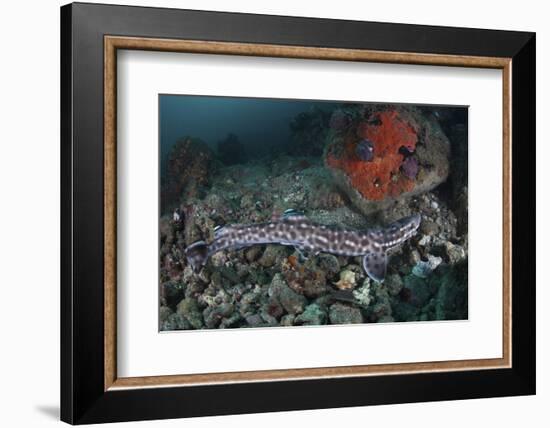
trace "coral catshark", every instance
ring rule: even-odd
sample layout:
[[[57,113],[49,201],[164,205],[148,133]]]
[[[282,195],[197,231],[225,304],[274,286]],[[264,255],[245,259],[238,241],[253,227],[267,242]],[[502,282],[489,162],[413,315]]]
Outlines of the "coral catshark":
[[[256,245],[269,244],[275,244],[293,246],[300,252],[305,252],[316,254],[322,252],[345,256],[363,256],[363,267],[368,276],[374,280],[380,282],[384,280],[387,264],[387,251],[396,247],[414,235],[419,226],[421,218],[419,214],[403,218],[382,229],[378,228],[365,231],[360,231],[348,229],[339,229],[311,222],[303,215],[293,210],[287,210],[279,221],[244,225],[229,225],[215,228],[213,241],[208,244],[204,241],[198,241],[187,247],[185,253],[188,261],[195,271],[199,270],[213,254],[223,250],[234,250]]]

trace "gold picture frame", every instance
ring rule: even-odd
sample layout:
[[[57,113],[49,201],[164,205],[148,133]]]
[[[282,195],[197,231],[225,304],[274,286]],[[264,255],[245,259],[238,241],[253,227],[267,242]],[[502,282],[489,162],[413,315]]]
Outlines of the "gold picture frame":
[[[377,375],[423,373],[427,372],[508,368],[511,363],[511,268],[511,170],[510,143],[511,105],[511,58],[368,51],[364,50],[220,42],[105,36],[104,40],[105,52],[104,71],[105,75],[105,137],[105,177],[105,261],[105,390],[121,388],[133,388],[264,381],[269,380],[291,380],[313,378],[332,378]],[[139,377],[117,377],[116,372],[116,124],[116,53],[118,49],[225,55],[242,55],[268,57],[406,64],[490,68],[502,70],[503,109],[502,113],[503,127],[502,143],[503,147],[503,293],[502,358],[412,363],[293,369]]]

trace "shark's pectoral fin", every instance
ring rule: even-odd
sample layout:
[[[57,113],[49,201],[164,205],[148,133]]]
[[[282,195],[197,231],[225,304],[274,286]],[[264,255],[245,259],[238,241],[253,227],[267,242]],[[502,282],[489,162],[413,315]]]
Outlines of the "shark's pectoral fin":
[[[379,282],[383,282],[386,273],[387,263],[387,256],[385,252],[381,251],[366,254],[363,259],[363,267],[368,276],[375,281]]]
[[[189,264],[192,268],[195,273],[198,273],[205,264],[208,258],[208,245],[205,241],[201,240],[190,245],[185,249],[185,253],[187,260]]]
[[[307,261],[310,257],[310,252],[306,247],[296,246],[295,245],[295,250],[298,255],[299,260],[302,262]]]

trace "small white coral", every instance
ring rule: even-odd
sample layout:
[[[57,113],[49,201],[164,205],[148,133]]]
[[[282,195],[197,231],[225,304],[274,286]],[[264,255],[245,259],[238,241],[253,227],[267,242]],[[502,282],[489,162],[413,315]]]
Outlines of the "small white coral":
[[[340,277],[339,281],[334,283],[338,289],[343,290],[347,290],[355,288],[356,284],[356,273],[350,270],[345,270],[341,272],[340,273]]]
[[[425,246],[429,244],[431,240],[431,237],[428,235],[423,235],[421,239],[419,240],[418,245],[421,246]]]
[[[370,295],[370,287],[371,283],[369,278],[367,278],[363,283],[363,285],[359,288],[353,291],[352,293],[355,299],[360,303],[365,306],[369,305],[372,299]]]

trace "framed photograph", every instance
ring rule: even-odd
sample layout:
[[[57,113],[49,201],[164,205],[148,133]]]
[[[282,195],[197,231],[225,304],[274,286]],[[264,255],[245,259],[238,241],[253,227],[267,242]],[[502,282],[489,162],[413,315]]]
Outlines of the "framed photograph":
[[[61,374],[61,419],[75,424],[535,394],[535,37],[532,33],[76,3],[61,7],[61,189],[62,193]]]

